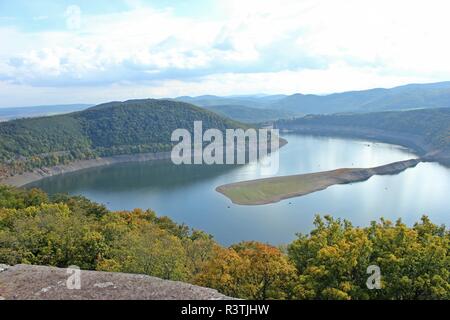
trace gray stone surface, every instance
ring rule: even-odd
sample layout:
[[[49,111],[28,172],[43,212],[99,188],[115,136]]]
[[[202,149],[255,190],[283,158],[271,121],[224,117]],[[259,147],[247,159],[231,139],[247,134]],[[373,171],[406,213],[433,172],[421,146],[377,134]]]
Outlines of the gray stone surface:
[[[41,266],[19,265],[8,267],[0,264],[0,300],[84,300],[88,299],[99,300],[219,300],[233,299],[216,292],[216,290],[192,285],[181,282],[170,281],[144,275],[90,271],[80,271],[80,289],[71,289],[67,288],[67,282],[72,273],[68,273],[68,269]]]

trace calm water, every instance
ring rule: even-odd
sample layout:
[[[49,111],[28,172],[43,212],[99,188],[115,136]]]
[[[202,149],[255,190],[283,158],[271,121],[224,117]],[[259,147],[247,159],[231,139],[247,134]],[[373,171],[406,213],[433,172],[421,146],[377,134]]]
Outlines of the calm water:
[[[152,208],[160,215],[167,215],[176,221],[213,234],[218,241],[226,245],[243,240],[256,240],[276,244],[287,243],[295,238],[295,232],[309,232],[315,214],[327,214],[351,220],[355,225],[365,226],[371,221],[383,216],[394,220],[401,217],[407,224],[412,224],[424,214],[429,215],[435,223],[443,223],[450,225],[449,199],[450,181],[450,169],[434,163],[422,163],[395,176],[375,176],[365,182],[333,186],[325,190],[297,198],[288,199],[278,203],[260,206],[241,206],[232,204],[228,199],[215,191],[216,187],[222,184],[274,175],[263,171],[259,162],[241,166],[176,166],[168,162],[148,162],[123,164],[86,170],[70,174],[52,177],[33,184],[51,193],[64,192],[83,195],[112,209]],[[290,142],[279,151],[280,165],[277,175],[284,175],[328,170],[343,167],[370,167],[416,157],[409,151],[400,147],[381,143],[335,138],[290,135],[283,135]]]

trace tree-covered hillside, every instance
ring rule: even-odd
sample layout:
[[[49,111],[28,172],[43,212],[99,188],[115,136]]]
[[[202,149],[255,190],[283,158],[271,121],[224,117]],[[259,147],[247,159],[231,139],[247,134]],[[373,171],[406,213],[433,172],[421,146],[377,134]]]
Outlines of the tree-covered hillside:
[[[305,114],[329,114],[343,112],[372,112],[392,110],[404,110],[420,108],[433,108],[450,107],[450,82],[439,82],[441,83],[421,84],[413,84],[387,89],[380,88],[360,91],[353,91],[324,95],[302,94],[296,94],[286,97],[275,102],[269,108],[276,108],[282,110]]]
[[[0,186],[0,263],[12,265],[22,263],[66,267],[77,265],[83,269],[146,274],[172,280],[179,280],[213,288],[229,296],[247,299],[450,299],[450,233],[445,227],[435,225],[426,217],[410,228],[400,221],[393,223],[383,220],[364,228],[354,227],[350,222],[326,217],[316,217],[314,228],[309,234],[301,235],[284,249],[253,241],[238,243],[227,248],[219,245],[209,234],[175,223],[166,217],[158,217],[152,210],[109,211],[105,207],[78,196],[56,195],[50,196],[37,189],[26,190]],[[381,289],[368,290],[368,266],[379,266]]]
[[[194,97],[186,96],[178,97],[173,100],[189,103],[203,107],[208,107],[225,105],[244,106],[254,108],[269,108],[273,103],[282,99],[286,97],[286,95],[265,95],[231,96],[224,96],[205,95]]]
[[[438,109],[425,109],[405,111],[356,114],[313,115],[291,120],[281,120],[276,123],[277,127],[284,129],[298,130],[303,131],[312,128],[317,128],[319,132],[327,133],[332,132],[352,135],[353,134],[358,135],[358,130],[362,129],[368,131],[373,130],[373,137],[390,134],[394,139],[396,135],[409,138],[419,144],[427,144],[429,151],[439,152],[448,155],[450,151],[450,108],[442,108]]]
[[[132,100],[124,102],[115,102],[99,105],[84,111],[55,116],[16,120],[0,123],[0,159],[4,172],[16,173],[38,167],[54,165],[70,162],[75,159],[86,159],[102,156],[148,152],[168,151],[171,147],[171,132],[177,128],[184,128],[193,133],[193,121],[202,121],[204,129],[211,128],[224,129],[228,128],[245,127],[245,125],[222,117],[214,113],[186,103],[171,101],[147,99],[149,100]]]
[[[238,121],[246,123],[259,123],[276,120],[280,119],[293,118],[296,114],[292,112],[280,110],[255,108],[238,105],[216,105],[218,106],[213,106],[203,107],[206,109],[214,112],[225,117]]]

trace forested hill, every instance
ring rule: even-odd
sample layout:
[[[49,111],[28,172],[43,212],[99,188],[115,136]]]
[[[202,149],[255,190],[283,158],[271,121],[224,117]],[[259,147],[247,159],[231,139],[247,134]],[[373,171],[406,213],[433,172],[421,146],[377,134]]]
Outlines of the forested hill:
[[[411,84],[388,89],[380,88],[358,91],[352,91],[325,95],[297,94],[292,95],[275,102],[271,109],[275,106],[281,110],[286,110],[304,114],[329,114],[345,112],[372,112],[391,111],[408,110],[422,108],[435,108],[450,107],[450,82],[438,82],[440,83],[418,84]]]
[[[376,88],[367,90],[342,92],[323,95],[297,93],[292,95],[247,96],[241,97],[232,96],[226,97],[209,96],[189,97],[182,97],[176,98],[177,100],[191,103],[204,107],[227,105],[236,105],[262,109],[271,109],[295,114],[299,116],[310,114],[330,114],[346,112],[359,112],[363,113],[372,112],[407,110],[422,108],[435,108],[450,107],[450,81],[444,82],[421,84],[410,84],[387,89],[383,88]],[[290,118],[289,113],[288,116],[281,114],[277,118]]]
[[[20,173],[34,168],[67,163],[76,159],[88,159],[100,156],[106,156],[147,152],[169,151],[171,147],[171,132],[177,128],[185,128],[193,132],[193,121],[202,121],[204,129],[211,128],[224,129],[228,128],[245,127],[243,124],[227,119],[216,114],[186,103],[172,101],[147,99],[148,100],[132,100],[124,102],[112,102],[96,106],[83,111],[68,114],[46,117],[23,119],[0,123],[0,156],[2,175]]]
[[[213,106],[203,107],[206,109],[214,112],[225,117],[238,121],[246,123],[258,123],[277,120],[278,119],[287,119],[292,118],[297,114],[287,111],[271,109],[267,109],[255,108],[237,105],[216,105],[218,106]]]
[[[436,159],[446,163],[450,163],[450,108],[439,108],[437,109],[427,109],[404,111],[355,114],[315,115],[310,115],[305,117],[292,120],[280,120],[276,122],[276,126],[281,129],[288,129],[298,131],[305,133],[317,133],[374,138],[378,138],[385,141],[402,144],[415,149]]]

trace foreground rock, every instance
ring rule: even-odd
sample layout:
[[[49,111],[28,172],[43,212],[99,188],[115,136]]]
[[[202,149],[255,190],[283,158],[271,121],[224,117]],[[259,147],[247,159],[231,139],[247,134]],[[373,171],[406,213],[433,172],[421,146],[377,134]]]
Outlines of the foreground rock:
[[[415,166],[423,160],[417,159],[410,159],[372,168],[345,168],[323,172],[259,179],[228,184],[217,187],[216,190],[229,198],[233,203],[243,205],[260,205],[278,202],[284,199],[301,196],[328,188],[329,186],[364,181],[375,175],[393,175]]]
[[[215,290],[179,282],[164,280],[157,278],[143,275],[89,271],[80,271],[80,289],[68,289],[67,282],[72,273],[68,273],[68,269],[40,266],[22,265],[10,266],[0,265],[0,300],[84,300],[88,299],[99,300],[121,300],[125,299],[140,300],[225,300],[230,298],[219,293]]]

